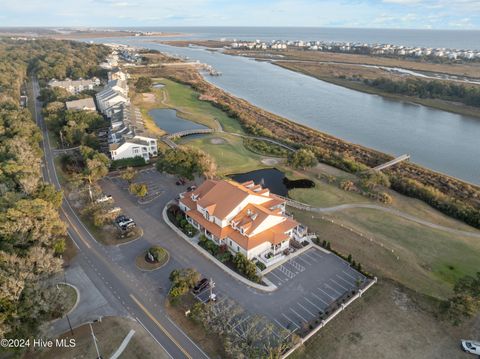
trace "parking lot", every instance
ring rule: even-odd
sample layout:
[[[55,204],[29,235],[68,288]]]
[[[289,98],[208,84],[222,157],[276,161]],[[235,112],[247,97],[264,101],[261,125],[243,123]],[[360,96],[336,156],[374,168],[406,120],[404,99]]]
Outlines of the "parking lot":
[[[331,314],[336,307],[370,280],[350,266],[346,261],[331,253],[313,247],[300,254],[292,255],[290,259],[263,276],[279,288],[273,292],[267,293],[240,284],[229,276],[224,277],[224,273],[212,276],[216,284],[213,291],[216,296],[216,301],[210,304],[220,313],[227,312],[236,304],[245,310],[243,317],[235,319],[235,323],[243,323],[243,319],[248,322],[247,316],[254,318],[255,313],[265,317],[278,328],[278,336],[283,338],[296,332],[305,333],[305,328],[318,325],[319,321]],[[135,179],[135,183],[146,183],[150,192],[149,196],[155,196],[150,202],[138,203],[136,197],[128,193],[128,182],[118,177],[109,177],[108,182],[121,189],[130,201],[134,201],[139,204],[136,215],[132,214],[132,218],[141,222],[142,217],[139,213],[143,211],[149,214],[150,222],[140,224],[147,227],[153,225],[152,218],[158,219],[161,223],[161,212],[167,202],[175,198],[179,192],[185,191],[192,182],[179,186],[175,184],[177,177],[158,173],[155,168],[140,171]],[[209,300],[210,290],[207,289],[196,295],[198,300],[205,303]],[[188,264],[206,274],[214,272],[200,267],[198,262],[193,259]],[[114,198],[122,196],[117,192],[105,189],[105,193],[111,193]],[[192,258],[202,257],[195,253]],[[231,314],[239,317],[239,313],[235,314]],[[240,324],[239,329],[244,325]]]
[[[328,314],[331,305],[357,290],[367,279],[366,277],[352,268],[345,261],[331,253],[327,253],[315,248],[311,248],[305,252],[289,260],[265,275],[266,278],[279,287],[279,293],[285,290],[296,291],[296,295],[290,295],[291,300],[287,301],[276,310],[272,310],[270,315],[276,324],[292,332],[302,328],[313,320],[318,319],[321,314]]]
[[[160,196],[163,192],[162,188],[164,187],[162,183],[158,180],[159,175],[158,171],[154,168],[150,168],[145,170],[140,171],[137,175],[134,182],[137,183],[146,183],[148,190],[148,194],[143,198],[138,200],[138,204],[143,204],[148,203]],[[129,186],[128,182],[120,177],[110,177],[110,180],[123,190],[128,191]]]

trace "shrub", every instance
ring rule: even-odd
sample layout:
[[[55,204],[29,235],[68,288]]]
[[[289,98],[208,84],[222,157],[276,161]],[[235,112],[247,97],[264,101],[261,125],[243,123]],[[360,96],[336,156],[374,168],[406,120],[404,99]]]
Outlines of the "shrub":
[[[238,271],[243,274],[249,279],[255,282],[260,282],[260,278],[258,276],[256,272],[256,266],[252,261],[248,260],[246,256],[241,253],[237,253],[233,259],[233,261]]]
[[[129,167],[135,167],[142,166],[146,165],[146,160],[142,157],[138,156],[133,158],[128,158],[117,160],[112,161],[109,167],[113,170]]]
[[[262,262],[260,261],[258,261],[255,263],[258,268],[262,271],[266,269],[266,265]]]
[[[151,88],[152,84],[152,82],[151,78],[142,76],[143,77],[139,77],[135,84],[136,91],[139,92],[149,92]]]
[[[223,253],[218,253],[216,257],[220,262],[224,263],[228,262],[232,260],[232,254],[228,251]]]
[[[132,182],[137,174],[137,170],[129,166],[130,167],[127,167],[125,171],[122,173],[121,178],[125,180],[130,183]]]
[[[196,270],[191,268],[186,268],[188,269],[184,269],[176,270],[172,271],[169,277],[170,281],[172,282],[172,286],[169,292],[170,298],[176,298],[185,294],[192,288],[194,287],[196,283],[200,280],[200,274]]]
[[[143,197],[147,196],[148,192],[148,189],[146,184],[144,183],[133,183],[129,185],[129,192],[139,197]]]
[[[158,262],[162,260],[162,259],[166,257],[167,253],[164,248],[158,247],[151,247],[149,250],[149,252],[152,256],[156,262]]]
[[[59,240],[55,242],[53,249],[54,249],[54,253],[57,255],[59,255],[63,254],[66,248],[66,243],[64,239],[59,239]]]

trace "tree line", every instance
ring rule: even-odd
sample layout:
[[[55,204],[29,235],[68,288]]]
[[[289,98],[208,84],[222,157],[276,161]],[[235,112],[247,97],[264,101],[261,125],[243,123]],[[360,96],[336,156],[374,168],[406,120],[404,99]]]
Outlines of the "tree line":
[[[434,80],[429,81],[416,78],[411,78],[401,81],[381,77],[373,80],[368,79],[364,79],[364,83],[369,86],[391,93],[399,94],[423,98],[439,99],[444,100],[460,102],[469,106],[480,107],[480,86],[466,85],[460,84],[450,81],[450,82]]]
[[[0,39],[0,239],[0,337],[19,338],[26,338],[34,335],[40,322],[49,318],[52,303],[61,301],[57,290],[53,290],[47,279],[62,269],[62,254],[65,249],[66,234],[66,225],[60,218],[58,210],[62,201],[62,193],[41,179],[41,163],[42,151],[40,145],[42,135],[32,118],[32,114],[19,106],[20,91],[29,74],[35,73],[45,80],[51,77],[63,78],[84,76],[95,73],[99,68],[95,65],[107,54],[107,49],[101,46],[51,40],[19,41]],[[87,159],[94,161],[93,157]]]

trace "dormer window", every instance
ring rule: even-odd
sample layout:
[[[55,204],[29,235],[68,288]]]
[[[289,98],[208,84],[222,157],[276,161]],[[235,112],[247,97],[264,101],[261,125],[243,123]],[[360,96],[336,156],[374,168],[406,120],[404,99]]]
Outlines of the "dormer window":
[[[193,201],[197,201],[198,197],[198,194],[193,194],[192,193],[191,198]]]

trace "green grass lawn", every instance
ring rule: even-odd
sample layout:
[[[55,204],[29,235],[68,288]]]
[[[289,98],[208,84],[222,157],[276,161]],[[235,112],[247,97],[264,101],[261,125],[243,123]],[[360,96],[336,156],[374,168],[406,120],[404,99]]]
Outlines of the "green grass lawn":
[[[370,203],[372,201],[358,194],[345,191],[335,186],[313,179],[315,183],[315,187],[310,189],[297,188],[289,191],[289,197],[298,201],[319,207],[326,207],[349,203]]]
[[[366,268],[377,276],[390,278],[418,292],[442,298],[449,295],[455,280],[467,274],[473,274],[479,270],[478,261],[480,254],[480,241],[429,228],[400,218],[392,215],[369,209],[350,209],[331,216],[338,224],[334,224],[320,219],[320,215],[311,213],[294,210],[294,218],[305,224],[318,235],[320,239],[330,241],[333,248],[345,254],[350,254]],[[367,236],[363,237],[339,225],[340,222]]]
[[[223,111],[215,107],[209,102],[198,99],[199,93],[195,91],[190,87],[186,85],[180,84],[170,80],[161,78],[153,81],[166,85],[165,87],[153,90],[157,96],[158,101],[161,103],[164,97],[163,93],[166,92],[165,102],[159,104],[158,108],[174,108],[179,112],[179,116],[192,121],[203,124],[211,128],[217,128],[216,120],[218,121],[226,132],[244,133],[238,121],[230,117]]]
[[[238,173],[250,171],[261,168],[270,167],[260,162],[265,157],[251,152],[244,147],[242,139],[237,137],[226,134],[212,134],[214,135],[203,136],[199,138],[190,139],[186,138],[182,139],[180,143],[198,148],[210,154],[215,160],[217,164],[217,171],[219,175],[225,175],[234,173]],[[222,143],[215,143],[216,140]]]

